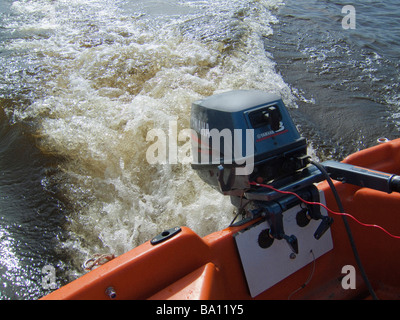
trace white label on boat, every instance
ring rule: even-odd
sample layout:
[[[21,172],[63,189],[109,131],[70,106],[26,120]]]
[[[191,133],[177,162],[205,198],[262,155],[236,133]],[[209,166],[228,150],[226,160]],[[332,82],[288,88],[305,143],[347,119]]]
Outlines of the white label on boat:
[[[319,257],[334,248],[330,230],[329,228],[319,240],[314,239],[314,234],[322,220],[311,220],[307,226],[303,227],[298,226],[296,220],[296,215],[301,209],[299,204],[283,213],[283,222],[286,235],[296,235],[298,242],[299,253],[294,256],[288,244],[285,240],[280,240],[274,239],[273,244],[267,248],[262,248],[258,243],[259,234],[264,230],[269,229],[269,225],[266,221],[254,225],[236,234],[235,239],[251,296],[255,297]],[[325,203],[324,193],[320,190],[320,202]],[[321,214],[326,215],[327,213],[325,209],[321,207]]]

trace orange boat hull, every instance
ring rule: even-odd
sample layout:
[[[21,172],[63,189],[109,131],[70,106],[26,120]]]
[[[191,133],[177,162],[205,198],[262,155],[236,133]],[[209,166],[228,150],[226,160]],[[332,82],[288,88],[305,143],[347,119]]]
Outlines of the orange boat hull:
[[[110,299],[106,292],[108,288],[113,288],[117,299],[251,299],[248,287],[234,238],[236,233],[254,223],[254,221],[239,227],[230,227],[201,238],[188,228],[182,226],[182,231],[164,242],[154,245],[148,242],[112,260],[41,299]],[[315,260],[315,264],[311,263],[300,269],[255,297],[257,299],[368,299],[370,296],[357,267],[343,223],[339,217],[334,217],[335,221],[331,227],[333,249]],[[400,239],[393,239],[379,229],[362,226],[349,219],[350,226],[365,270],[379,299],[400,299]],[[388,230],[393,234],[400,235],[400,194],[390,194],[335,182],[336,187],[341,197],[345,211],[351,214],[364,223],[377,224]],[[356,153],[346,158],[343,162],[395,174],[400,174],[400,138]],[[344,288],[342,281],[347,274],[342,272],[342,268],[349,265],[356,267],[355,289]],[[331,210],[339,211],[327,182],[319,183],[318,188],[324,192],[327,205]],[[264,277],[270,276],[267,269]],[[311,274],[312,278],[306,283]]]

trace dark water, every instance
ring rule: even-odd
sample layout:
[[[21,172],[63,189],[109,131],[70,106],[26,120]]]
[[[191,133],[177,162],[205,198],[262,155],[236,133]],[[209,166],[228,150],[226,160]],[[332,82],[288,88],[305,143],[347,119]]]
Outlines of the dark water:
[[[304,101],[299,101],[298,122],[322,158],[329,157],[340,159],[353,152],[376,144],[376,139],[382,136],[390,139],[399,138],[398,121],[399,104],[400,20],[398,4],[394,1],[365,1],[354,3],[356,11],[356,29],[343,29],[341,21],[345,16],[340,10],[349,2],[343,1],[314,1],[300,2],[288,0],[279,12],[280,22],[273,35],[265,40],[266,49],[273,52],[277,67],[287,82],[305,97]]]
[[[205,96],[231,89],[258,89],[279,93],[289,107],[296,123],[318,157],[340,159],[352,152],[375,144],[378,137],[399,138],[400,100],[399,85],[400,25],[398,4],[392,0],[355,2],[356,29],[342,29],[344,1],[250,1],[246,0],[190,1],[169,0],[147,1],[106,1],[90,0],[62,1],[26,0],[20,1],[2,0],[0,4],[0,251],[0,299],[37,299],[49,291],[42,286],[42,267],[51,266],[56,269],[56,280],[58,287],[82,274],[81,263],[95,253],[120,254],[149,239],[167,226],[186,225],[203,235],[227,226],[233,217],[230,201],[202,184],[188,164],[150,165],[146,162],[147,132],[155,128],[168,132],[168,121],[177,121],[179,130],[188,128],[191,102]]]
[[[23,299],[34,298],[49,292],[37,286],[42,280],[41,269],[46,265],[58,266],[61,274],[63,267],[63,263],[55,249],[58,241],[62,240],[63,234],[62,226],[65,220],[63,205],[53,194],[44,188],[44,179],[51,174],[53,164],[49,158],[44,157],[34,145],[34,140],[24,132],[24,127],[19,125],[9,126],[2,114],[0,134],[0,166],[1,170],[0,189],[0,251],[1,259],[0,268],[1,278],[0,299]]]

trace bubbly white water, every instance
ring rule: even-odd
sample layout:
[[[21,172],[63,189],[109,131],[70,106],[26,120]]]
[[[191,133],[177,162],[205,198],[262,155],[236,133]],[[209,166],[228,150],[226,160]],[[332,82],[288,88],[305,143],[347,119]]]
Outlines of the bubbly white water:
[[[7,43],[7,50],[19,53],[32,68],[35,89],[31,104],[26,108],[9,111],[15,121],[26,121],[37,126],[37,133],[43,152],[62,156],[65,160],[59,165],[62,173],[50,181],[43,179],[43,186],[57,184],[71,205],[73,211],[68,218],[69,239],[62,244],[73,252],[79,262],[96,252],[121,254],[151,238],[164,229],[176,226],[188,226],[202,236],[227,226],[234,216],[229,197],[222,196],[201,181],[188,164],[150,165],[146,160],[146,151],[152,142],[146,141],[147,133],[154,127],[168,133],[169,121],[178,121],[178,131],[189,128],[191,102],[200,98],[231,89],[258,89],[281,94],[288,107],[296,107],[292,91],[275,70],[275,65],[262,39],[272,33],[271,25],[278,22],[273,12],[282,1],[217,0],[195,1],[163,0],[157,1],[64,0],[48,1],[23,0],[12,3],[13,18],[8,20],[8,27],[21,34],[19,39]]]

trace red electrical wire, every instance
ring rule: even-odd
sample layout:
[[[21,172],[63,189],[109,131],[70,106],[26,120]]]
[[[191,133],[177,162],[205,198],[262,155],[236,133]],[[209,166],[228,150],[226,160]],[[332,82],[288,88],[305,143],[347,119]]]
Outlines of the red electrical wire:
[[[318,205],[324,208],[331,213],[335,215],[346,216],[352,219],[358,223],[359,224],[366,227],[372,227],[377,228],[384,232],[391,237],[396,239],[400,239],[400,236],[397,236],[392,234],[382,227],[378,225],[372,224],[368,224],[360,222],[360,221],[350,214],[346,213],[344,213],[336,212],[330,209],[325,205],[321,203],[317,202],[312,202],[305,200],[302,198],[297,194],[293,192],[280,190],[273,187],[269,185],[256,183],[257,182],[250,182],[250,185],[265,187],[282,194],[287,194],[296,196],[298,199],[304,203],[311,205]]]

